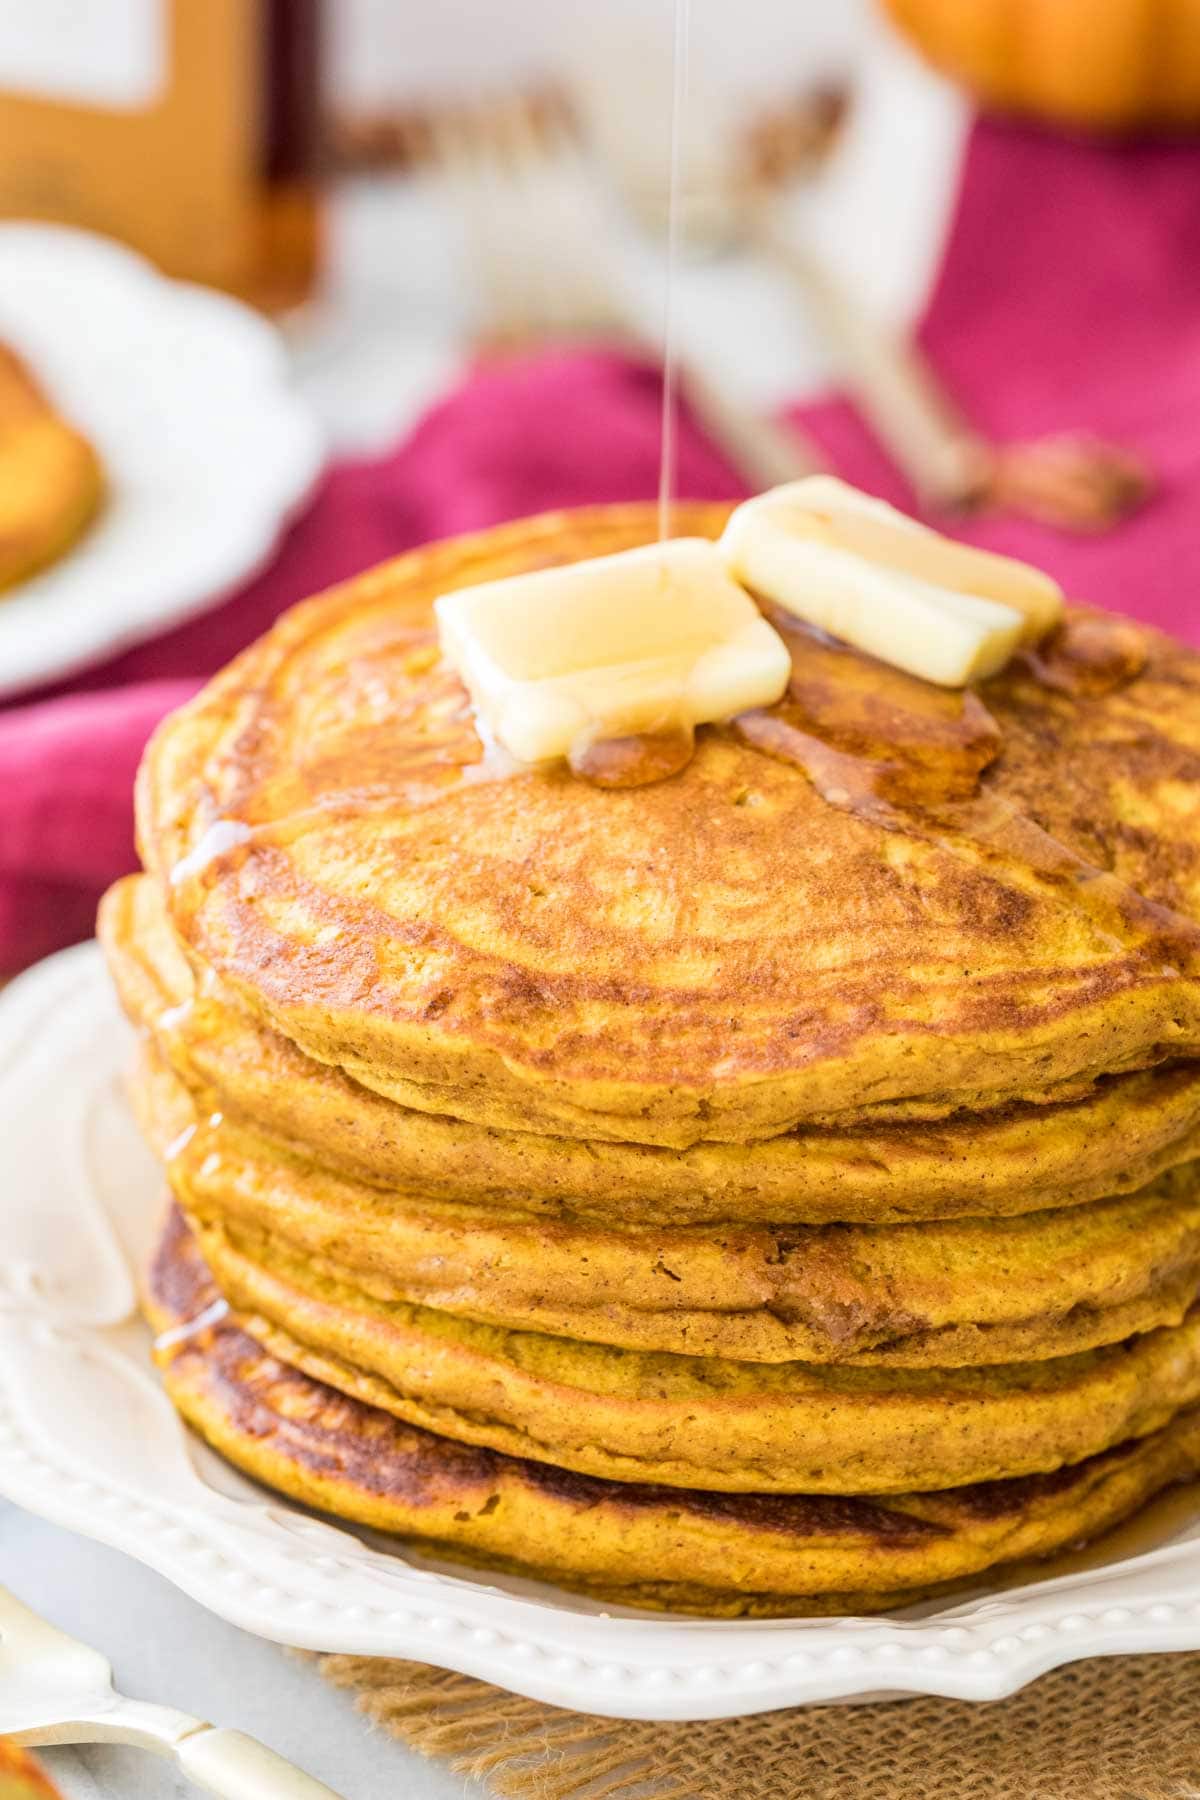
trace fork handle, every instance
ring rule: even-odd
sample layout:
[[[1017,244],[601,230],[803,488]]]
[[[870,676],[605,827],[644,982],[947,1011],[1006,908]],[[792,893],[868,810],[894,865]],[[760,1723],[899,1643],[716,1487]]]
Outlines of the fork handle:
[[[784,426],[743,406],[691,359],[680,370],[680,389],[701,429],[719,447],[752,489],[770,488],[822,469],[826,465],[817,447],[796,428]]]
[[[977,498],[982,470],[988,460],[986,439],[971,428],[917,345],[877,322],[835,271],[796,235],[781,228],[770,205],[761,202],[751,206],[749,217],[755,241],[804,295],[825,336],[840,358],[842,377],[856,403],[923,501],[933,505],[962,506]]]
[[[340,1800],[333,1790],[302,1771],[252,1737],[237,1730],[205,1726],[174,1744],[178,1767],[193,1783],[222,1800]]]

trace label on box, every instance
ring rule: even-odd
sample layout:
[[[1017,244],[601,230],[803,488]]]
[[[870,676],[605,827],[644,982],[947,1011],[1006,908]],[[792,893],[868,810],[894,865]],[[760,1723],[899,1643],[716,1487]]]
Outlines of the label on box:
[[[165,88],[168,70],[168,28],[165,14],[166,0],[5,0],[0,0],[0,89],[59,102],[120,110],[138,110],[154,104]]]

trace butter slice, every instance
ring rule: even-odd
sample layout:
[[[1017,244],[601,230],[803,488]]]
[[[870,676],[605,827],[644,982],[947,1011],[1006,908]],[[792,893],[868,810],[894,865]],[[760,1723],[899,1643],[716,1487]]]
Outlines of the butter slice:
[[[924,679],[945,686],[960,686],[998,672],[1018,645],[1037,641],[1057,624],[1063,612],[1063,592],[1052,578],[1022,562],[956,543],[832,476],[814,476],[768,491],[734,510],[720,544],[731,574],[762,597],[860,649]]]
[[[553,569],[509,577],[443,595],[434,603],[443,651],[468,687],[477,714],[499,743],[521,762],[534,763],[562,757],[592,742],[719,720],[780,698],[791,668],[785,644],[726,570],[716,546],[704,539],[678,539]]]

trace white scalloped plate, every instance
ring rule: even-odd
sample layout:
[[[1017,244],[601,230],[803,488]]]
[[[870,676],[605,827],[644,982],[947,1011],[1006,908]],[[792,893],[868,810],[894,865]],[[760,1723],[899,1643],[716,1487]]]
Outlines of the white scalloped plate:
[[[1200,1492],[1181,1489],[1103,1545],[1054,1564],[1036,1581],[885,1619],[703,1622],[611,1611],[537,1583],[468,1576],[396,1547],[377,1534],[335,1527],[240,1477],[183,1429],[150,1366],[147,1331],[137,1318],[131,1269],[146,1252],[161,1204],[161,1176],[137,1138],[120,1093],[120,1073],[131,1045],[95,945],[83,945],[39,964],[0,998],[0,1493],[55,1521],[123,1549],[161,1572],[218,1615],[263,1636],[298,1647],[419,1659],[459,1670],[551,1703],[621,1717],[680,1719],[727,1716],[810,1702],[924,1692],[983,1701],[1003,1697],[1053,1666],[1094,1654],[1200,1649]]]
[[[103,512],[76,547],[47,569],[0,596],[0,697],[64,675],[218,602],[267,559],[284,524],[313,486],[324,456],[315,419],[291,390],[286,357],[277,331],[243,305],[210,290],[164,279],[143,259],[101,237],[48,225],[0,225],[0,338],[23,356],[65,414],[89,435],[104,461],[109,490]]]

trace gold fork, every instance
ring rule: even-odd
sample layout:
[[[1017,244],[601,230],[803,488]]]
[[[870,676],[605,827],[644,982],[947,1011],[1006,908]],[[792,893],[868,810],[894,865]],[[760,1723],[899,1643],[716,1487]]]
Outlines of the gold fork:
[[[1064,433],[1010,446],[992,443],[969,423],[917,346],[882,326],[798,234],[781,223],[777,203],[768,189],[750,192],[745,206],[748,237],[801,292],[820,330],[840,359],[842,378],[853,399],[922,500],[930,506],[964,510],[1005,509],[1067,530],[1104,530],[1141,503],[1152,487],[1149,471],[1134,454],[1083,433]]]

